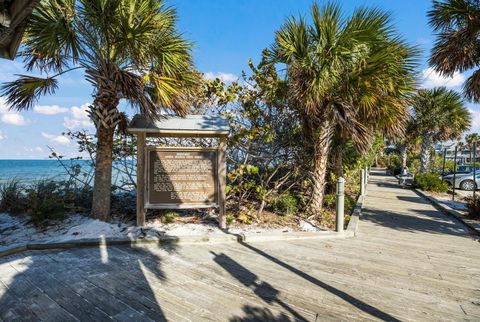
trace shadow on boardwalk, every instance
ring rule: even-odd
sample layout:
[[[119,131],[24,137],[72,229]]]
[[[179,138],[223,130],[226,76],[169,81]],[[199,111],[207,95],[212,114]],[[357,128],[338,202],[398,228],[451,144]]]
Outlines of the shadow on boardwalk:
[[[296,320],[303,321],[307,321],[307,319],[300,314],[286,303],[279,299],[278,296],[279,291],[267,282],[263,282],[259,280],[258,276],[230,257],[224,254],[216,254],[215,252],[211,252],[214,256],[214,261],[228,272],[233,277],[242,283],[243,285],[252,290],[255,295],[266,303],[270,304],[275,303],[279,305],[295,317]],[[290,321],[290,319],[287,315],[283,314],[276,316],[267,308],[254,307],[250,306],[242,308],[246,315],[245,317],[235,317],[230,320],[233,321]]]
[[[167,321],[160,304],[157,300],[152,285],[152,279],[166,279],[162,269],[162,257],[141,248],[135,249],[134,253],[114,254],[120,251],[116,248],[99,247],[69,250],[58,252],[37,252],[30,256],[20,255],[0,261],[2,272],[0,279],[0,307],[0,320],[5,321],[19,320],[24,321],[44,320],[49,321],[69,321],[73,320],[90,321],[112,321],[112,319],[123,321],[140,321],[144,320]],[[169,247],[168,251],[173,252],[176,247]]]
[[[443,234],[455,236],[463,236],[468,237],[470,231],[456,220],[448,217],[426,200],[414,190],[401,188],[393,176],[386,176],[384,171],[375,170],[372,174],[372,179],[369,183],[371,190],[368,194],[368,198],[371,202],[365,206],[361,220],[364,222],[369,222],[399,231],[405,231],[415,233],[420,233]],[[385,209],[391,207],[394,211]]]
[[[403,231],[408,231],[414,233],[422,233],[445,234],[455,236],[461,236],[469,237],[466,233],[466,229],[458,225],[459,224],[448,219],[443,215],[439,215],[439,211],[435,210],[404,209],[416,215],[411,215],[404,213],[400,213],[382,210],[367,209],[362,216],[362,221],[368,221],[394,230]]]
[[[302,278],[338,297],[368,314],[384,321],[400,321],[389,314],[380,310],[375,307],[368,304],[345,292],[330,285],[287,263],[247,243],[240,242],[243,246]],[[256,294],[266,302],[269,303],[274,301],[291,313],[298,319],[303,321],[305,319],[295,311],[276,297],[278,292],[267,283],[263,283],[257,282],[257,276],[242,266],[223,254],[219,255],[216,254],[215,261],[227,270],[231,274],[245,285],[254,289]],[[272,321],[285,321],[282,316],[280,319]],[[234,268],[229,271],[228,268]],[[241,321],[237,319],[236,321]]]

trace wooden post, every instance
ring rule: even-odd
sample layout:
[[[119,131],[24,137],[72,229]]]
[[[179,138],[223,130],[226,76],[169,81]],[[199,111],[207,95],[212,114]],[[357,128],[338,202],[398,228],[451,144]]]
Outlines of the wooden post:
[[[146,135],[144,132],[139,132],[137,136],[137,195],[136,206],[137,226],[145,226],[145,208],[144,210],[145,202],[145,157]]]
[[[342,176],[337,179],[336,190],[336,231],[339,232],[343,232],[344,228],[344,188],[345,180]]]
[[[218,164],[218,174],[219,190],[218,194],[219,210],[219,225],[221,229],[226,229],[226,179],[226,136],[221,136],[219,141],[218,154],[219,161]]]
[[[360,187],[360,193],[363,197],[365,194],[365,169],[361,169]]]

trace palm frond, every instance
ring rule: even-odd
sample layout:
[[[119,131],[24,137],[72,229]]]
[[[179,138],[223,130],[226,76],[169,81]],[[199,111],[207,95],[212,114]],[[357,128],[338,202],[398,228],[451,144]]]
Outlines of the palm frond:
[[[430,64],[435,70],[443,75],[451,76],[456,72],[463,72],[473,68],[480,68],[480,44],[478,36],[480,32],[480,0],[445,0],[443,1],[433,1],[433,7],[428,13],[429,23],[434,29],[436,33],[437,39],[431,51]],[[472,78],[470,83],[464,85],[464,94],[466,98],[477,102],[480,95],[479,87],[475,85],[474,78]]]
[[[123,98],[127,99],[132,105],[138,107],[141,113],[147,116],[158,114],[157,107],[148,95],[145,95],[145,87],[146,85],[141,75],[126,71],[122,70],[118,70],[114,75],[114,82],[116,85],[118,92],[120,92]]]
[[[24,110],[32,108],[34,104],[38,99],[41,96],[48,94],[53,94],[58,87],[58,82],[54,77],[43,78],[25,75],[17,75],[18,79],[14,81],[5,83],[0,89],[0,96],[5,96],[8,104],[13,110]]]
[[[458,26],[464,26],[469,24],[473,21],[478,21],[480,9],[480,1],[476,0],[460,0],[438,1],[433,1],[433,8],[426,14],[429,19],[429,24],[433,27],[435,31],[439,31],[456,28]]]
[[[27,70],[37,69],[43,72],[54,71],[59,72],[68,66],[75,65],[79,57],[81,49],[81,45],[78,36],[77,27],[75,23],[76,19],[75,10],[75,0],[59,1],[61,0],[47,0],[40,3],[33,13],[27,28],[22,53]]]
[[[480,103],[480,70],[476,70],[465,82],[463,86],[463,88],[466,98],[476,103]]]
[[[301,18],[290,18],[276,34],[275,42],[267,53],[267,62],[287,64],[287,78],[291,103],[303,119],[313,120],[309,124],[322,124],[322,120],[333,123],[342,134],[343,140],[351,139],[360,151],[368,148],[375,132],[379,132],[390,136],[403,134],[408,120],[407,106],[416,84],[414,71],[418,63],[418,49],[407,44],[398,34],[391,22],[390,14],[376,8],[362,8],[355,10],[352,16],[348,18],[343,17],[339,6],[330,2],[320,8],[316,3],[312,7],[312,25],[310,26]]]
[[[444,86],[432,89],[424,90],[420,90],[413,100],[413,116],[415,127],[418,133],[424,132],[429,134],[434,140],[438,141],[458,139],[463,133],[469,129],[471,122],[471,116],[469,111],[465,106],[462,97],[455,91],[446,89]]]

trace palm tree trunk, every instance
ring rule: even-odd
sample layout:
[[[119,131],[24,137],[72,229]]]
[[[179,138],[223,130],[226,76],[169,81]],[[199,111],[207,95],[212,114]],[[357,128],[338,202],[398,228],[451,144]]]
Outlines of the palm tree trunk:
[[[339,145],[335,148],[334,161],[335,173],[337,177],[339,177],[343,176],[343,144],[337,144]]]
[[[432,137],[425,132],[422,135],[421,153],[420,156],[420,173],[425,173],[428,171],[428,167],[430,158],[430,150],[433,143]]]
[[[112,172],[112,159],[113,143],[114,129],[103,127],[105,126],[100,126],[97,131],[97,142],[96,161],[92,208],[92,217],[104,221],[110,219],[111,188]]]
[[[115,129],[121,120],[121,116],[117,109],[119,99],[107,92],[104,93],[100,91],[89,111],[90,117],[95,124],[97,131],[97,143],[96,158],[95,175],[93,191],[92,212],[91,217],[102,220],[108,220],[110,216],[112,176],[113,141]]]
[[[314,159],[312,179],[312,183],[313,185],[311,201],[309,208],[310,212],[314,215],[319,215],[323,207],[324,192],[326,180],[326,176],[329,153],[332,135],[332,127],[326,122],[321,124],[317,133],[314,137]]]
[[[407,166],[407,149],[405,144],[402,144],[398,146],[400,156],[402,164],[402,168],[403,168]]]

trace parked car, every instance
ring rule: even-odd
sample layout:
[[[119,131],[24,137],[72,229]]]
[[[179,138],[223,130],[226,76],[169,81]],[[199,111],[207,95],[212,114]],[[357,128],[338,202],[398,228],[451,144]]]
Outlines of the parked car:
[[[458,165],[456,168],[456,173],[457,175],[462,174],[468,174],[473,172],[474,168],[474,166],[472,165]],[[444,174],[447,175],[453,174],[453,171],[449,171]],[[480,173],[480,168],[476,166],[475,170]]]
[[[473,171],[472,173],[464,174],[458,174],[458,172],[455,176],[455,182],[454,184],[453,179],[454,175],[452,174],[447,175],[443,177],[443,180],[450,184],[451,185],[456,187],[454,188],[470,191],[472,191],[480,186],[480,170],[479,172],[475,174],[475,179],[474,181]]]

